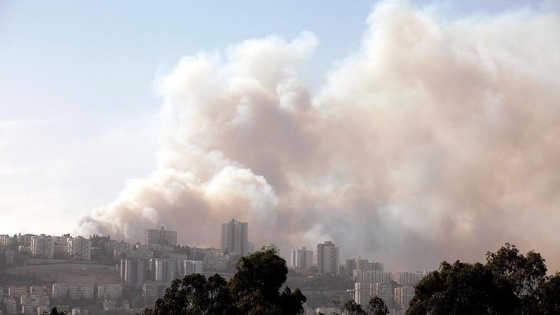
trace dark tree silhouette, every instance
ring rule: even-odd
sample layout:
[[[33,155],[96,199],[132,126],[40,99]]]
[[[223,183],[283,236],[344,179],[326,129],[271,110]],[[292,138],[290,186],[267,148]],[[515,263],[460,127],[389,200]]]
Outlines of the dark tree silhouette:
[[[453,264],[442,262],[438,271],[432,272],[420,281],[415,288],[415,295],[406,314],[410,315],[441,314],[455,315],[468,314],[538,315],[555,314],[560,314],[560,275],[547,277],[545,261],[540,254],[531,251],[524,255],[514,246],[507,243],[495,253],[488,252],[485,266],[480,263],[470,264],[457,261]]]
[[[43,315],[60,315],[67,314],[67,312],[65,311],[61,311],[60,307],[58,306],[54,306],[51,310],[50,312],[45,311],[44,313],[43,311]]]
[[[388,308],[382,299],[377,296],[376,296],[371,299],[370,300],[368,304],[368,314],[375,315],[387,315],[389,314],[389,310]]]

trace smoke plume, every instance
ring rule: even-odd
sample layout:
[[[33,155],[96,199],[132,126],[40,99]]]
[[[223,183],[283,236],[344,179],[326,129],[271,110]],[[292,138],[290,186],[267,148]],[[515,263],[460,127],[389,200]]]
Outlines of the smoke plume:
[[[298,79],[298,68],[312,53],[318,39],[307,31],[291,42],[278,37],[249,40],[227,49],[223,55],[207,53],[182,58],[174,70],[158,81],[164,101],[162,112],[164,124],[161,149],[157,154],[158,166],[148,178],[129,182],[118,199],[87,214],[80,223],[82,229],[134,240],[141,239],[144,229],[160,226],[179,231],[182,244],[217,247],[221,223],[233,218],[249,222],[249,239],[258,247],[273,242],[284,251],[330,239],[340,246],[343,258],[357,255],[402,268],[435,268],[442,259],[482,260],[487,250],[495,250],[506,241],[516,244],[523,251],[534,249],[542,253],[551,268],[560,268],[560,245],[556,239],[560,220],[560,18],[559,13],[526,9],[491,15],[444,19],[437,7],[419,8],[405,1],[385,1],[378,4],[369,17],[361,48],[331,69],[324,85],[315,92]]]

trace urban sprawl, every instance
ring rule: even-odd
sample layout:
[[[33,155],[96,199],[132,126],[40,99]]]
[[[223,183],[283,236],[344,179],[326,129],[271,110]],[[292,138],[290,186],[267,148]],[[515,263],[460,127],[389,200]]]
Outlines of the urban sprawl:
[[[235,263],[241,257],[254,251],[254,246],[248,240],[248,223],[232,220],[221,225],[221,248],[200,248],[177,245],[178,232],[163,229],[147,229],[144,233],[144,242],[135,244],[114,240],[107,236],[92,235],[88,238],[80,236],[74,237],[68,234],[60,236],[24,234],[10,235],[0,235],[0,315],[23,314],[42,314],[57,304],[69,314],[135,314],[142,313],[143,308],[152,306],[155,299],[162,296],[172,280],[193,273],[198,273],[208,276],[217,273],[226,278],[231,277],[235,271]],[[345,301],[353,299],[364,307],[373,295],[382,298],[389,307],[391,314],[404,314],[414,294],[414,286],[428,272],[424,271],[387,272],[382,263],[359,258],[350,258],[341,263],[339,248],[332,240],[317,244],[315,251],[302,247],[291,251],[290,257],[286,258],[289,269],[287,285],[291,287],[299,287],[307,298],[306,314],[328,313],[338,312]],[[279,248],[272,243],[263,247],[280,253]]]

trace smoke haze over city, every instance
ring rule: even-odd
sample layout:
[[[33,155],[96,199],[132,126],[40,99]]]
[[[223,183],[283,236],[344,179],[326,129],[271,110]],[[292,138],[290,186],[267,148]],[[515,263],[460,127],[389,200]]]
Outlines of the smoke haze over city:
[[[100,233],[133,240],[142,238],[143,229],[161,226],[178,231],[182,243],[192,246],[218,246],[219,224],[233,218],[249,222],[249,239],[258,246],[273,242],[286,250],[332,239],[346,256],[360,255],[408,268],[435,268],[442,259],[481,260],[481,254],[509,241],[523,250],[535,249],[545,256],[551,269],[560,269],[559,246],[555,236],[560,220],[560,81],[556,78],[560,70],[560,16],[552,9],[514,9],[499,13],[449,18],[441,6],[416,6],[406,1],[382,1],[376,5],[368,18],[360,48],[332,65],[324,85],[311,89],[301,77],[304,68],[322,39],[304,29],[296,39],[273,35],[237,43],[222,51],[208,51],[183,57],[173,70],[158,77],[155,84],[164,101],[161,109],[162,133],[156,168],[147,178],[129,181],[117,199],[90,211],[79,220],[82,233]]]

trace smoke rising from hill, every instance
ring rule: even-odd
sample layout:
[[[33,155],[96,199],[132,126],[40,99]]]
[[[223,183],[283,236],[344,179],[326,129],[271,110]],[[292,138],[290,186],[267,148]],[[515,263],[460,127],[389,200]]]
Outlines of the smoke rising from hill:
[[[249,223],[249,238],[258,247],[272,241],[286,250],[330,239],[340,246],[344,256],[360,255],[404,267],[433,268],[443,259],[481,260],[486,250],[494,250],[508,240],[524,250],[539,250],[553,268],[560,268],[559,245],[555,238],[560,220],[560,145],[560,15],[552,12],[521,10],[495,15],[446,20],[434,8],[420,9],[404,1],[386,1],[377,5],[369,18],[361,49],[333,67],[324,86],[314,94],[296,75],[299,67],[312,53],[317,41],[313,34],[305,32],[290,43],[279,37],[249,40],[228,49],[224,55],[204,53],[183,58],[173,71],[159,81],[163,98],[164,133],[157,168],[148,178],[128,183],[119,198],[81,218],[80,229],[140,240],[144,229],[161,225],[177,230],[188,245],[218,245],[219,224],[233,217]]]

